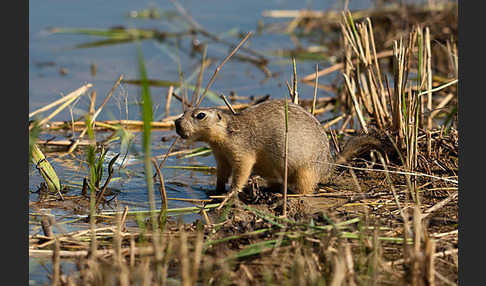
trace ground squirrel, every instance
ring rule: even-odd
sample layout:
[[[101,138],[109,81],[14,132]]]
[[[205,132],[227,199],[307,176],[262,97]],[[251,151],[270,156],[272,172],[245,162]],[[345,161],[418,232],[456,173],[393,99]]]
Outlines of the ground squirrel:
[[[175,120],[176,132],[184,139],[207,142],[215,155],[217,170],[217,179],[216,192],[224,192],[228,179],[232,176],[231,191],[241,191],[246,184],[252,172],[262,177],[272,186],[282,184],[284,176],[285,114],[285,102],[281,100],[268,100],[245,109],[234,115],[230,111],[216,108],[200,108],[187,110],[181,117]],[[288,103],[288,179],[289,189],[296,193],[307,194],[314,192],[317,183],[326,181],[331,173],[333,159],[330,150],[328,138],[325,129],[316,118],[299,105]],[[361,146],[372,146],[380,143],[372,138],[356,137],[356,140],[351,140],[337,157],[337,161],[343,163],[356,154],[365,150]]]

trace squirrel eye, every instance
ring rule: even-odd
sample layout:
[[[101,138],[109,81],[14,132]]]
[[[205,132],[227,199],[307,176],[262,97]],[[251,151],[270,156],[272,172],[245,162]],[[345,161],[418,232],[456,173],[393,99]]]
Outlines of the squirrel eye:
[[[201,112],[197,114],[196,117],[199,121],[200,120],[204,118],[205,118],[206,114],[203,112]]]

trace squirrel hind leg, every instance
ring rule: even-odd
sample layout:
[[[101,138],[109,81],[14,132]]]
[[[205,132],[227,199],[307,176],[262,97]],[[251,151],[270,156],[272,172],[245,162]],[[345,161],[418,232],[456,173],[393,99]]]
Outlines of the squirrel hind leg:
[[[306,167],[302,167],[296,170],[295,183],[296,191],[300,194],[311,194],[314,192],[318,182],[319,178],[316,173],[312,168]]]

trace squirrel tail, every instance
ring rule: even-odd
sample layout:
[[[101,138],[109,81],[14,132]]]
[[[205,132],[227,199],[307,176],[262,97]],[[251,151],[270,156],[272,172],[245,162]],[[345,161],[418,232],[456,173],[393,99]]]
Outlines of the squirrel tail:
[[[389,153],[394,149],[390,145],[385,142],[384,138],[379,138],[373,135],[368,135],[360,135],[354,136],[349,139],[344,146],[342,150],[337,156],[335,163],[340,164],[344,164],[353,159],[365,154],[373,149],[380,151],[384,153]]]

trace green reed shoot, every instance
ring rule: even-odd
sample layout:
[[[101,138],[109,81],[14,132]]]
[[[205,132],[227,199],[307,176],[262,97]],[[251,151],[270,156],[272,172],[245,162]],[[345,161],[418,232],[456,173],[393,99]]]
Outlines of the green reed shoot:
[[[143,124],[143,143],[145,174],[146,179],[150,210],[152,215],[151,217],[152,229],[154,230],[158,229],[158,224],[157,217],[155,213],[156,208],[155,203],[153,180],[153,175],[151,159],[151,123],[153,119],[152,101],[150,92],[150,88],[148,84],[148,79],[142,51],[141,50],[140,45],[137,45],[137,56],[139,65],[139,69],[141,81],[142,116]]]

